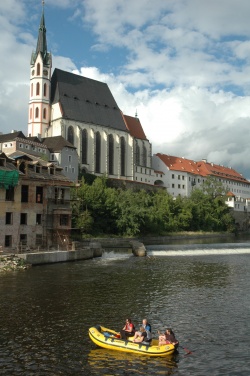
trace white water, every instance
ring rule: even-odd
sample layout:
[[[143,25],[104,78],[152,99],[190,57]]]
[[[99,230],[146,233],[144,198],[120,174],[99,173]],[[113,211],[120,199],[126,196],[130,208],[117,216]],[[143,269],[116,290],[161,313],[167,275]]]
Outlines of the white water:
[[[146,247],[147,251],[147,256],[194,256],[217,255],[250,254],[250,243],[225,243],[223,244],[207,244],[177,245],[156,245],[150,246],[150,245]]]

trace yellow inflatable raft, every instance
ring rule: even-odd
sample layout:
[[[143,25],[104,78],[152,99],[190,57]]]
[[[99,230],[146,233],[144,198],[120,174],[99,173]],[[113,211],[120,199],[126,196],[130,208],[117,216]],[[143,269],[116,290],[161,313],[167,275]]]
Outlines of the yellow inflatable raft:
[[[119,333],[107,328],[100,326],[96,326],[89,329],[89,336],[92,341],[98,346],[108,349],[120,351],[125,352],[130,352],[149,356],[154,357],[161,357],[172,354],[175,350],[175,346],[173,344],[169,344],[160,346],[158,346],[158,340],[153,339],[150,345],[140,344],[142,343],[136,343],[132,342],[132,338],[129,340],[123,340],[119,338]]]

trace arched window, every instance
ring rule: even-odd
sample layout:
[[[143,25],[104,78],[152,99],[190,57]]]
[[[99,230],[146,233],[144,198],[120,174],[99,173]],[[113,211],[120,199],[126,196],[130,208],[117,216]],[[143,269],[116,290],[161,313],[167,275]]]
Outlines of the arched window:
[[[88,145],[88,134],[86,129],[85,128],[82,132],[82,164],[87,164]]]
[[[114,173],[114,139],[112,134],[111,133],[108,137],[108,173],[109,175],[113,175]]]
[[[43,111],[43,119],[46,119],[47,115],[46,117],[47,113],[46,108],[44,108]]]
[[[140,164],[140,148],[137,142],[136,144],[136,159],[135,157],[136,161],[136,165],[139,166]]]
[[[35,118],[38,118],[39,116],[39,109],[40,108],[36,107],[35,112]]]
[[[120,162],[121,172],[121,176],[125,176],[125,168],[126,152],[125,141],[124,137],[121,137],[120,140]]]
[[[31,85],[31,98],[33,95],[33,82]]]
[[[40,74],[40,63],[38,63],[37,66],[37,76],[41,75]]]
[[[145,146],[146,145],[143,145],[142,158],[142,165],[146,167],[147,165],[147,150]]]
[[[32,108],[30,108],[30,119],[32,119]]]
[[[72,126],[69,126],[68,128],[67,135],[67,139],[70,143],[74,145],[74,130]]]
[[[39,95],[40,93],[40,84],[41,83],[37,82],[36,87],[36,95]]]
[[[99,132],[96,132],[95,137],[95,172],[100,173],[101,159],[101,137]]]
[[[43,94],[45,98],[47,95],[47,85],[45,82],[44,87],[44,93]]]

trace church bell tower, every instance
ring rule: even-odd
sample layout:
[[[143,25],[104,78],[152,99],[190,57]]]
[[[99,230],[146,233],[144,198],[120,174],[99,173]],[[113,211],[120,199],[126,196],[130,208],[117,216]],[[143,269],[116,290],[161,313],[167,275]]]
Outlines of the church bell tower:
[[[47,50],[46,31],[44,15],[44,0],[39,30],[36,51],[32,52],[30,66],[30,86],[28,124],[28,135],[33,137],[37,136],[44,137],[49,126],[50,118],[50,108],[51,110],[50,102],[51,80],[52,56]]]

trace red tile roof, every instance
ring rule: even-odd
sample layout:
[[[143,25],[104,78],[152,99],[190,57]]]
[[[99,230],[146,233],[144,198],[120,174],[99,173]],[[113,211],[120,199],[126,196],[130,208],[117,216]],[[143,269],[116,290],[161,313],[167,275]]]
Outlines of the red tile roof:
[[[160,158],[162,161],[170,170],[186,172],[196,175],[204,176],[204,177],[208,176],[212,176],[221,178],[225,179],[239,181],[250,185],[250,182],[234,169],[226,167],[212,163],[209,163],[204,160],[198,162],[181,157],[171,156],[159,153],[155,155]]]
[[[127,115],[123,115],[124,120],[127,128],[129,132],[131,135],[132,136],[138,139],[147,140],[147,139],[141,124],[139,118],[135,117],[132,117]]]

